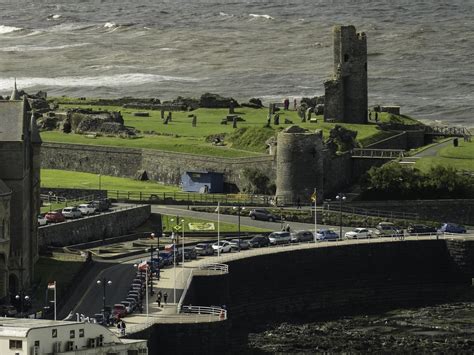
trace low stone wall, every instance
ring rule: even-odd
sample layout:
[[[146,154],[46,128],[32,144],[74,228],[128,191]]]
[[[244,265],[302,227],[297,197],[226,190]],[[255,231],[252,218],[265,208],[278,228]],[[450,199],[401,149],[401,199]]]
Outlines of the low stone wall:
[[[405,212],[412,213],[417,213],[420,219],[436,221],[440,223],[445,222],[450,222],[470,225],[474,225],[474,199],[468,199],[460,200],[454,199],[450,200],[415,200],[383,201],[352,201],[347,204],[351,207],[356,207],[375,210]]]
[[[38,235],[38,244],[39,248],[51,246],[59,247],[105,239],[127,234],[133,229],[145,222],[149,218],[151,211],[151,205],[142,205],[144,206],[133,207],[121,210],[104,213],[97,215],[61,223],[56,224],[52,224],[39,228]]]
[[[69,199],[79,199],[87,197],[87,198],[93,196],[93,199],[98,199],[107,198],[107,190],[90,189],[70,188],[40,188],[40,194],[47,195],[51,192],[53,196],[51,200],[54,201],[54,197],[61,197]]]

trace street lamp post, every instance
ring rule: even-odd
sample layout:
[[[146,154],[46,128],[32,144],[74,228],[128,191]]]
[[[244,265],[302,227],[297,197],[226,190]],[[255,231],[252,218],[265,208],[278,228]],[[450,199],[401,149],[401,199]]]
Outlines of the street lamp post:
[[[246,207],[241,207],[240,203],[237,207],[233,207],[233,209],[237,209],[238,219],[238,238],[239,242],[238,249],[239,253],[241,250],[241,239],[240,222],[241,210],[244,210],[245,208]]]
[[[153,278],[152,269],[153,261],[152,263],[154,249],[155,248],[151,247],[146,251],[150,251],[150,265],[149,263],[150,276],[147,282],[148,283],[150,283],[150,294],[152,295],[154,294],[153,285]]]
[[[111,285],[112,283],[112,281],[107,279],[104,277],[96,281],[97,285],[104,287],[103,288],[103,308],[102,312],[105,320],[106,297],[106,287]]]
[[[340,235],[339,237],[342,241],[343,236],[342,235],[342,203],[345,199],[346,201],[346,196],[344,194],[340,193],[336,196],[337,201],[338,199],[339,201],[339,219],[340,231]]]
[[[20,313],[22,318],[23,316],[24,301],[28,302],[30,299],[31,298],[27,295],[24,295],[24,292],[22,291],[20,291],[19,294],[16,295],[15,298],[20,304]]]

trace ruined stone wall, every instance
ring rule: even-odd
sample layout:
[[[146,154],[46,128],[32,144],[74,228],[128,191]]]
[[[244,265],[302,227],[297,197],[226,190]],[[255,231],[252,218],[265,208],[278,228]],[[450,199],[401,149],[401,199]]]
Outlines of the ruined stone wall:
[[[339,155],[332,155],[326,150],[324,157],[324,180],[323,189],[325,197],[339,193],[343,188],[351,183],[354,178],[354,174],[352,166],[352,160],[350,154],[346,153]]]

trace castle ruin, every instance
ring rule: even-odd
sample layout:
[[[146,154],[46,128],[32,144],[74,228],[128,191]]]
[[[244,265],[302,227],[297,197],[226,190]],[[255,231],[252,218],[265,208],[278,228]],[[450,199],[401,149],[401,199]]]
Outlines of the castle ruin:
[[[362,124],[367,123],[368,111],[367,56],[367,38],[365,33],[357,33],[354,26],[335,26],[333,30],[334,42],[334,71],[333,78],[324,83],[325,91],[324,121]]]

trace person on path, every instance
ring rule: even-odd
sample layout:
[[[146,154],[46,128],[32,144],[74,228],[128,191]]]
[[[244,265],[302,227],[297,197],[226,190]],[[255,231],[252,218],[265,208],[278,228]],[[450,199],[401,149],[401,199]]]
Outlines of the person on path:
[[[160,290],[157,295],[157,299],[156,302],[158,303],[158,307],[161,307],[162,294]]]
[[[299,195],[297,198],[297,202],[296,200],[297,204],[297,209],[301,209],[301,200]]]
[[[167,305],[167,303],[168,295],[166,291],[163,296],[165,305]]]

